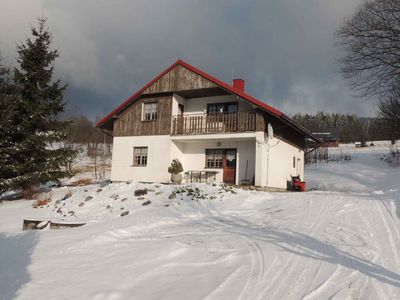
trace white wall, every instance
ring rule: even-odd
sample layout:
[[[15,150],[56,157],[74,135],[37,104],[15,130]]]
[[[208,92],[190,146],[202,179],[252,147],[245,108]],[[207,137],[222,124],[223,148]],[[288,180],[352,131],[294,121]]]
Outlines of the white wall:
[[[266,134],[263,139],[261,136],[257,144],[256,157],[256,185],[280,188],[287,188],[287,181],[291,181],[291,176],[299,176],[304,181],[304,151],[284,141],[277,138],[269,139]],[[295,167],[293,167],[293,156],[295,159]]]
[[[169,182],[170,175],[167,171],[172,159],[179,159],[182,163],[184,171],[193,170],[203,170],[218,171],[217,178],[217,182],[223,182],[223,169],[205,169],[205,150],[217,148],[237,148],[237,158],[236,183],[240,184],[241,180],[245,179],[246,165],[246,161],[248,161],[247,179],[251,181],[254,175],[255,157],[255,141],[222,141],[219,147],[217,145],[217,140],[213,141],[179,142],[174,142],[170,140],[170,136],[140,136],[136,137],[114,137],[113,148],[111,178],[112,181],[126,181],[128,180],[150,182]],[[146,167],[133,166],[133,147],[148,147],[148,161]]]
[[[179,159],[180,153],[179,149],[175,145],[171,145],[170,136],[164,135],[162,136],[114,137],[113,142],[112,164],[111,177],[111,181],[124,181],[131,180],[136,181],[165,182],[169,181],[170,175],[167,170],[171,162],[171,153]],[[142,146],[148,147],[148,159],[147,166],[143,167],[139,166],[133,166],[133,148]]]
[[[181,104],[185,106],[185,110],[186,108],[186,102],[187,100],[180,96],[176,94],[173,94],[172,103],[172,116],[174,116],[178,115],[178,105]]]
[[[282,188],[286,188],[287,180],[291,180],[291,176],[299,175],[304,181],[304,152],[296,147],[276,138],[270,140],[261,132],[257,132],[257,142],[253,140],[244,141],[224,140],[172,141],[169,136],[114,137],[112,161],[111,181],[123,181],[127,180],[157,182],[169,182],[170,175],[167,171],[172,159],[178,158],[182,163],[184,171],[193,170],[203,170],[218,171],[217,182],[223,182],[223,169],[205,169],[205,149],[219,149],[233,148],[237,149],[237,159],[236,184],[240,184],[243,179],[251,180],[255,177],[255,185]],[[134,146],[139,147],[144,146],[148,147],[148,162],[146,167],[133,166],[133,150]],[[246,170],[246,162],[248,162],[247,179],[245,174]],[[296,160],[296,164],[293,168],[293,156]],[[220,147],[216,144],[220,142]]]
[[[206,149],[227,149],[236,148],[237,150],[236,184],[240,184],[241,180],[245,179],[246,165],[246,161],[248,161],[247,180],[251,181],[254,175],[255,157],[255,141],[220,141],[221,145],[217,147],[217,140],[212,141],[201,141],[180,143],[176,142],[181,148],[183,152],[182,162],[184,170],[200,171],[200,170],[204,171],[208,170],[213,171],[217,171],[218,173],[216,177],[217,182],[223,182],[223,169],[209,169],[205,168],[205,153]]]

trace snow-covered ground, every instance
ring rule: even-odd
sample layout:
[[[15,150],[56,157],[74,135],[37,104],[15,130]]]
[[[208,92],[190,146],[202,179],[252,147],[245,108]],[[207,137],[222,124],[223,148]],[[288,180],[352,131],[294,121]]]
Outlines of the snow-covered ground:
[[[378,157],[388,148],[352,149],[352,161],[313,165],[306,170],[308,186],[319,189],[303,193],[270,193],[225,189],[219,186],[205,185],[194,185],[169,200],[169,195],[182,187],[152,184],[122,183],[58,188],[51,191],[52,202],[46,207],[33,209],[31,201],[4,201],[0,206],[0,299],[252,299],[400,299],[400,169],[391,168]],[[21,232],[22,218],[32,218],[88,222],[86,226],[70,229],[31,231]],[[144,199],[134,196],[134,190],[148,188]],[[71,197],[57,202],[71,191]],[[121,217],[121,213],[127,211],[128,215]]]

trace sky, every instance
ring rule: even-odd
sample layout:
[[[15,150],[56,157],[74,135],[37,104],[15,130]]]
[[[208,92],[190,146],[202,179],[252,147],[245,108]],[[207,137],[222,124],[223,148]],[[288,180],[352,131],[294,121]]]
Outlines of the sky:
[[[15,64],[15,46],[26,38],[31,26],[36,24],[36,18],[44,14],[48,19],[49,30],[53,33],[54,46],[61,53],[55,64],[56,76],[69,84],[66,94],[67,114],[83,114],[93,119],[105,115],[175,61],[181,59],[228,83],[234,78],[243,78],[246,83],[246,92],[291,116],[296,113],[314,113],[318,111],[349,113],[355,113],[361,116],[376,116],[376,104],[374,99],[362,99],[350,90],[339,72],[340,66],[337,60],[344,54],[335,45],[338,41],[334,33],[346,17],[350,17],[363,0],[192,0],[65,0],[61,1],[39,0],[0,0],[0,51],[10,64]]]

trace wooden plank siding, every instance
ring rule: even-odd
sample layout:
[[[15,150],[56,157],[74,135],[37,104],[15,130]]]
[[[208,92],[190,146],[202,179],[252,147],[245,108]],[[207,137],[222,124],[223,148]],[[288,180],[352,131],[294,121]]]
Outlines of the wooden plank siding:
[[[218,86],[207,79],[191,71],[180,65],[177,65],[171,70],[145,90],[142,94],[152,94],[170,92],[176,92],[180,91],[202,89],[217,88]]]
[[[171,135],[172,107],[172,95],[166,96],[145,98],[141,98],[136,101],[118,116],[118,117],[114,122],[114,136],[136,136],[159,135]],[[142,121],[142,109],[143,103],[158,103],[157,120],[147,121]]]
[[[274,136],[300,149],[305,149],[305,137],[304,133],[299,132],[289,125],[283,122],[278,118],[265,112],[260,110],[260,114],[263,116],[264,122],[264,126],[265,126],[264,130],[260,128],[260,131],[268,132],[268,124],[272,125],[274,133]],[[261,120],[258,126],[262,126]]]
[[[190,91],[211,90],[219,88],[219,86],[194,72],[180,65],[177,65],[142,92],[141,97],[135,101],[124,110],[115,118],[113,126],[113,136],[120,136],[175,135],[184,134],[192,135],[196,134],[242,132],[255,131],[262,131],[267,132],[268,122],[272,125],[276,136],[297,147],[304,149],[305,145],[305,135],[299,132],[275,116],[259,108],[252,112],[240,112],[235,115],[229,114],[222,116],[213,115],[176,117],[172,115],[172,93],[177,93],[180,91]],[[157,119],[152,121],[142,121],[142,107],[143,103],[150,103],[157,102],[158,106]]]

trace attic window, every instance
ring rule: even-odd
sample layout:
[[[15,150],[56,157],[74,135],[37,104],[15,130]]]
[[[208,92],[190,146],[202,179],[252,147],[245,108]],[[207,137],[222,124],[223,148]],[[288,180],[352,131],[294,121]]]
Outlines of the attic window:
[[[149,121],[156,120],[157,118],[157,103],[144,103],[143,106],[143,120],[145,121]]]

